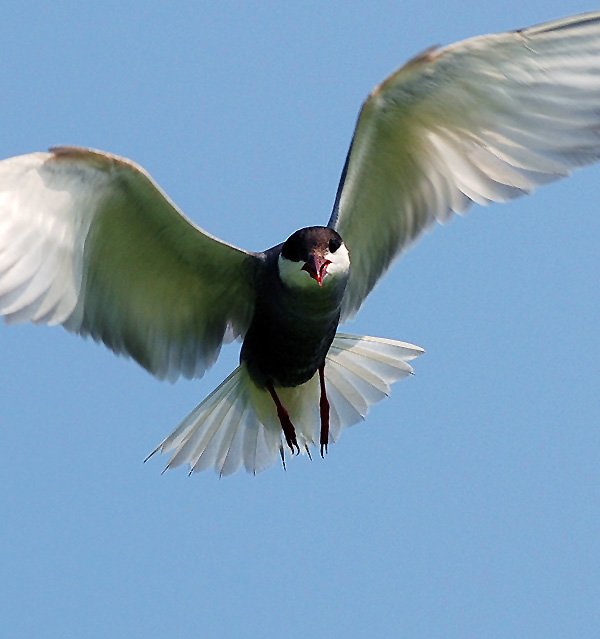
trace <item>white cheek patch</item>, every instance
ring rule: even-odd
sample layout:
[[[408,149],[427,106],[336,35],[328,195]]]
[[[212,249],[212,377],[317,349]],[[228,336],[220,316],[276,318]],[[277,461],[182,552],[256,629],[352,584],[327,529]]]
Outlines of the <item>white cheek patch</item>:
[[[301,270],[305,263],[302,261],[295,262],[284,258],[280,255],[278,259],[278,267],[281,280],[288,286],[305,288],[309,288],[313,286],[318,286],[317,282],[311,276],[306,270]]]
[[[323,283],[325,284],[328,278],[337,279],[341,277],[348,277],[350,266],[350,259],[348,250],[343,243],[334,253],[328,253],[325,258],[331,262],[327,267],[327,277],[324,278]]]

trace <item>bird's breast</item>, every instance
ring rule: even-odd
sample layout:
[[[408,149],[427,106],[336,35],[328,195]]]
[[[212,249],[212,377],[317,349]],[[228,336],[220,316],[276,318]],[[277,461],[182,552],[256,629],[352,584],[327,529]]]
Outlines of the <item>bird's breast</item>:
[[[251,377],[260,387],[272,382],[275,385],[288,387],[300,385],[311,379],[324,359],[335,335],[340,315],[340,298],[325,294],[320,288],[312,295],[299,295],[284,291],[272,291],[268,294],[260,296],[257,302],[255,314],[242,346],[240,360],[246,363]]]

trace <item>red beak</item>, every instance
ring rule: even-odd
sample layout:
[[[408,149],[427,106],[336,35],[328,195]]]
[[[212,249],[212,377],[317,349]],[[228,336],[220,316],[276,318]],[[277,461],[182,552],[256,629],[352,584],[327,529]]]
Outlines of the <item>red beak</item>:
[[[322,286],[322,279],[326,273],[326,268],[332,262],[319,255],[312,254],[302,268],[304,270],[308,272],[317,282],[320,287]]]

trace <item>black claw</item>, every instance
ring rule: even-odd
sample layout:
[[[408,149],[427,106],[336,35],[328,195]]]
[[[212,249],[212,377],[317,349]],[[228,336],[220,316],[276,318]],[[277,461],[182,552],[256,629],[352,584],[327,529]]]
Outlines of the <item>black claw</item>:
[[[286,440],[287,444],[290,449],[292,455],[297,455],[301,452],[300,451],[295,435],[295,433],[291,433],[293,434],[289,437],[287,433],[286,436]]]
[[[300,451],[297,441],[295,430],[291,424],[291,422],[282,425],[287,444],[290,449],[292,455],[297,455]]]

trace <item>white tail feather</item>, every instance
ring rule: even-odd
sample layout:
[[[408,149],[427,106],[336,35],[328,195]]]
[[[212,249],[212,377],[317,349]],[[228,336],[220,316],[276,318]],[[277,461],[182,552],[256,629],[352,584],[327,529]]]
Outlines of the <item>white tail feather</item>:
[[[230,475],[243,465],[248,472],[260,472],[275,462],[283,448],[282,431],[274,403],[268,392],[256,386],[243,363],[193,411],[180,424],[153,452],[173,452],[166,469],[189,463],[191,472],[197,472],[213,466],[220,475]],[[412,367],[406,362],[423,353],[423,349],[410,344],[382,338],[337,334],[326,358],[325,372],[326,390],[330,405],[330,442],[337,441],[342,429],[364,419],[370,406],[387,396],[390,391],[390,384],[412,373]],[[299,447],[303,452],[318,441],[320,426],[318,373],[306,383],[295,388],[275,388],[295,427]]]

